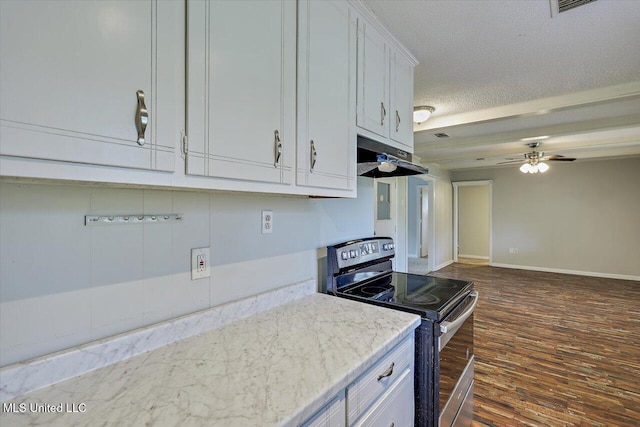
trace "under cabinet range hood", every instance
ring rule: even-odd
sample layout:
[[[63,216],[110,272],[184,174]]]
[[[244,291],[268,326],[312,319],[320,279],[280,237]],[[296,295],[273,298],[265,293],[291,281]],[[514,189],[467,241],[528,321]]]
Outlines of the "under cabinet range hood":
[[[412,155],[402,150],[375,141],[358,135],[357,144],[357,159],[358,175],[374,178],[378,178],[424,174],[428,173],[427,169],[419,165],[412,163]]]

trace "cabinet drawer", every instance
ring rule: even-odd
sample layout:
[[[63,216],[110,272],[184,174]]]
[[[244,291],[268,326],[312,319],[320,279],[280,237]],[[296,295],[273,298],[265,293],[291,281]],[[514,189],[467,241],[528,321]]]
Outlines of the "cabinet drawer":
[[[389,390],[400,376],[408,369],[413,373],[414,357],[414,338],[412,334],[409,337],[399,344],[372,367],[347,388],[347,411],[349,423],[357,419],[384,393]]]
[[[331,401],[303,423],[301,427],[343,427],[345,424],[345,394],[343,390]]]
[[[410,427],[414,425],[413,370],[405,370],[400,376],[387,393],[359,420],[354,425],[354,427]]]

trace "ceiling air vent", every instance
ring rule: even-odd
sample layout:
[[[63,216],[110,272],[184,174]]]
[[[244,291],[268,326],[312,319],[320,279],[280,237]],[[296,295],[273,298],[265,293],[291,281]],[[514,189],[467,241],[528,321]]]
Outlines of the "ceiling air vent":
[[[597,0],[557,0],[558,7],[558,11],[559,13],[564,12],[577,7],[582,6],[588,3],[590,3]]]
[[[442,132],[438,132],[440,133],[435,133],[434,136],[436,136],[438,138],[448,138],[451,136],[446,133]]]

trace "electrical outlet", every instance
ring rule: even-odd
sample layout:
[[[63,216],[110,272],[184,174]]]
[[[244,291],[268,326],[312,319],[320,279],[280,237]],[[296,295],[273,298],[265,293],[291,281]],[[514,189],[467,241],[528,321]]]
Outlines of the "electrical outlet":
[[[202,278],[210,277],[210,250],[209,246],[204,248],[195,248],[191,250],[191,279],[194,280]]]
[[[262,234],[268,234],[273,232],[273,212],[269,210],[263,210],[262,213]]]

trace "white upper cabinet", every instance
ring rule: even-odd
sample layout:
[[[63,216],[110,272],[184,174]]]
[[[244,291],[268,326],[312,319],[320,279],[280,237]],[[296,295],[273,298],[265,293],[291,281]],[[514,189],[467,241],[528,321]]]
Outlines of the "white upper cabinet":
[[[346,1],[321,1],[301,0],[298,5],[298,115],[297,185],[344,190],[356,190],[355,85],[356,79],[356,39],[357,23],[353,10]]]
[[[0,154],[14,165],[16,175],[37,175],[37,170],[54,165],[99,165],[152,170],[173,171],[175,163],[174,153],[179,127],[176,111],[181,110],[179,93],[183,83],[173,72],[183,64],[179,33],[176,38],[176,5],[171,2],[143,1],[2,1],[0,5],[0,38],[2,59],[0,63]],[[39,159],[58,162],[30,162],[26,159]],[[3,175],[15,173],[5,168]]]
[[[357,110],[357,125],[383,137],[388,137],[389,127],[389,52],[387,44],[383,36],[375,27],[364,20],[358,19],[358,29]]]
[[[413,152],[413,67],[418,63],[377,21],[369,11],[359,7],[361,15],[358,19],[357,86],[357,119],[358,133],[409,152]]]
[[[411,148],[411,153],[413,149],[413,97],[414,65],[403,55],[397,52],[392,51],[390,57],[390,111],[391,115],[389,136],[392,140]]]
[[[412,152],[413,142],[411,120],[414,58],[400,46],[360,1],[332,1],[297,0],[78,1],[0,0],[0,176],[177,188],[208,189],[355,198],[357,189],[356,146],[357,132]]]
[[[188,140],[186,173],[192,175],[286,184],[292,183],[296,146],[295,126],[296,54],[296,3],[292,1],[206,1],[194,0],[187,3],[187,132]]]

